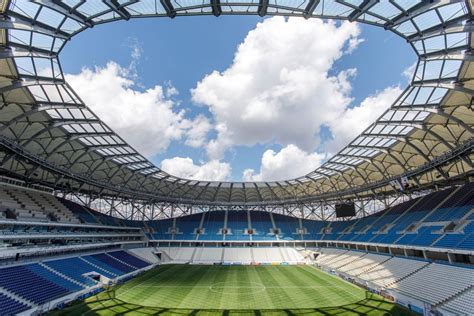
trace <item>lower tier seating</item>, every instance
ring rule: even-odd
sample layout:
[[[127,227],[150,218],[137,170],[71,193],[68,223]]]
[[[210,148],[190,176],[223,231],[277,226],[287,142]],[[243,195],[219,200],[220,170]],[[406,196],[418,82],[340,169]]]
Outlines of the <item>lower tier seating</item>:
[[[106,254],[97,254],[90,256],[104,263],[105,264],[104,268],[108,269],[106,270],[111,270],[111,267],[114,271],[118,271],[115,274],[120,275],[131,272],[137,270],[130,265],[124,264],[111,256],[110,256]]]
[[[134,267],[140,269],[150,265],[149,263],[142,260],[124,251],[113,251],[115,252],[110,252],[107,254],[123,262],[125,262]]]
[[[304,256],[294,248],[288,247],[258,247],[254,248],[238,247],[164,247],[159,249],[172,261],[170,262],[179,263],[212,264],[217,263],[238,263],[242,264],[261,263],[297,263],[306,262]]]
[[[443,264],[431,263],[409,277],[391,285],[390,288],[394,288],[401,292],[406,293],[413,297],[419,297],[423,300],[433,305],[440,303],[445,300],[467,288],[474,285],[474,269],[460,268]]]
[[[474,289],[472,286],[470,289],[451,299],[442,304],[441,303],[441,308],[446,309],[453,312],[460,312],[466,315],[474,315]]]
[[[85,274],[95,272],[97,269],[93,266],[87,263],[79,258],[65,258],[67,259],[62,259],[43,262],[48,266],[57,271],[79,282],[88,286],[92,286],[97,283],[91,278],[85,276]]]
[[[97,285],[98,281],[91,277],[101,275],[111,278],[149,266],[149,263],[125,250],[119,250],[106,254],[102,253],[88,256],[46,260],[42,262],[0,268],[0,315],[13,315],[29,309],[37,305],[42,305],[72,293],[81,291],[91,286]],[[151,250],[142,248],[138,253],[150,255]],[[107,272],[106,269],[110,269],[118,273]]]
[[[70,290],[40,276],[29,269],[28,266],[14,266],[0,269],[0,286],[28,300],[37,304],[42,304],[70,293]]]
[[[370,286],[392,290],[417,299],[436,307],[448,309],[457,313],[463,312],[467,315],[474,315],[473,305],[474,269],[466,267],[396,257],[372,254],[358,251],[349,251],[341,249],[323,249],[317,258],[316,263],[327,268],[338,271]]]
[[[0,315],[8,316],[11,315],[15,315],[31,308],[27,305],[22,303],[1,293],[0,294]]]

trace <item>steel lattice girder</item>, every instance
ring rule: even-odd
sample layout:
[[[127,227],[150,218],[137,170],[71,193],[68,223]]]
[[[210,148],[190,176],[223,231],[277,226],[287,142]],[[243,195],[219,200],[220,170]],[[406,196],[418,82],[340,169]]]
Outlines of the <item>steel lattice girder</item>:
[[[408,174],[414,185],[419,187],[441,179],[457,178],[472,173],[472,144],[474,119],[472,101],[473,90],[472,39],[472,5],[470,1],[452,0],[424,1],[362,1],[356,6],[354,1],[330,0],[296,2],[282,6],[265,1],[235,4],[216,1],[205,3],[195,0],[186,3],[151,0],[119,2],[113,0],[93,1],[11,1],[3,1],[0,40],[3,47],[0,56],[1,85],[0,132],[5,150],[0,152],[1,168],[8,174],[27,175],[29,180],[57,186],[66,186],[110,196],[124,194],[154,200],[195,203],[264,204],[312,200],[317,201],[330,196],[353,197],[357,194],[370,194],[374,191],[394,192],[389,180]],[[285,181],[252,183],[200,181],[181,179],[162,171],[137,152],[95,115],[64,80],[59,56],[64,45],[78,33],[97,24],[138,17],[168,17],[217,14],[250,14],[297,16],[301,17],[345,19],[383,27],[406,39],[419,58],[413,80],[396,102],[382,116],[342,150],[319,168],[305,176]],[[451,162],[440,159],[444,154],[452,157]],[[461,159],[453,154],[463,147]],[[21,153],[15,152],[20,145]],[[437,159],[444,162],[436,165]]]

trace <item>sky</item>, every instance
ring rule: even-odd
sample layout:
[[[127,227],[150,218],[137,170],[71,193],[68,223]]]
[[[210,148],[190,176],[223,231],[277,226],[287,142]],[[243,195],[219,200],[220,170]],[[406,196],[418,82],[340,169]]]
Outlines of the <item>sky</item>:
[[[387,109],[407,86],[416,56],[403,39],[379,28],[355,23],[322,20],[275,17],[271,18],[224,16],[218,17],[202,17],[138,19],[104,24],[82,32],[66,45],[61,55],[61,64],[67,80],[87,105],[104,121],[136,149],[165,171],[180,177],[204,180],[235,181],[263,181],[282,180],[301,176],[313,170],[344,147]]]

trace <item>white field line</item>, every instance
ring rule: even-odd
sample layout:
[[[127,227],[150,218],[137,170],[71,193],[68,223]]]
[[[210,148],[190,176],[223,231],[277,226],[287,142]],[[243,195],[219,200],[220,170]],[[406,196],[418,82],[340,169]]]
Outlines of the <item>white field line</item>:
[[[322,288],[339,288],[341,287],[336,285],[332,286],[264,286],[263,284],[260,286],[212,286],[214,285],[206,286],[201,286],[171,285],[138,285],[134,287],[153,288],[204,288],[209,289],[207,288],[220,289],[259,289],[263,288],[270,289],[310,289],[315,288],[313,289]],[[119,294],[122,295],[123,293]]]

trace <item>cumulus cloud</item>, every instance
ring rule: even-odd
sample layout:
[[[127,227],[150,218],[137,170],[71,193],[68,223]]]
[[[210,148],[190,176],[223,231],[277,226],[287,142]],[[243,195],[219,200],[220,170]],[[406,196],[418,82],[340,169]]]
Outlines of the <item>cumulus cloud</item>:
[[[207,117],[203,115],[198,115],[191,123],[186,133],[187,137],[185,144],[191,147],[198,148],[203,146],[206,142],[208,133],[212,129],[212,125]]]
[[[204,116],[198,116],[193,119],[187,118],[185,111],[176,109],[176,103],[170,98],[177,93],[176,89],[168,84],[164,86],[157,85],[144,91],[135,89],[130,67],[122,67],[114,62],[109,62],[105,67],[85,68],[78,74],[65,75],[67,80],[90,108],[107,124],[141,153],[149,158],[165,150],[172,141],[184,139],[186,144],[194,147],[202,145],[210,128],[210,123]],[[133,60],[139,57],[140,52],[137,47],[132,53]]]
[[[182,178],[199,180],[220,181],[228,180],[231,173],[231,166],[227,163],[214,160],[198,165],[194,163],[192,159],[188,157],[184,158],[182,157],[175,157],[170,159],[164,159],[161,163],[161,168],[171,174]]]
[[[408,81],[410,81],[412,80],[416,70],[417,62],[414,62],[414,63],[405,69],[404,68],[403,75]]]
[[[360,105],[346,110],[337,120],[330,121],[328,124],[332,133],[333,139],[329,141],[326,147],[328,152],[335,153],[340,150],[357,136],[378,118],[391,106],[403,91],[397,86],[393,86],[387,88],[368,97],[363,100]]]
[[[262,157],[260,170],[257,174],[254,169],[246,169],[243,173],[243,181],[274,181],[292,179],[306,174],[319,167],[325,158],[325,154],[315,153],[308,153],[293,145],[288,145],[277,152],[270,150],[265,151]]]
[[[203,78],[192,91],[192,97],[195,102],[208,107],[215,121],[217,137],[209,142],[207,149],[210,159],[220,159],[227,149],[235,145],[245,145],[250,146],[261,143],[277,143],[285,146],[293,144],[307,152],[313,151],[319,143],[319,133],[321,125],[334,120],[342,113],[352,100],[349,95],[351,87],[349,78],[355,74],[355,70],[344,70],[331,77],[328,73],[334,62],[344,54],[354,50],[360,42],[359,36],[360,32],[357,24],[345,22],[340,24],[314,19],[309,20],[274,17],[258,24],[254,30],[250,31],[242,44],[238,47],[232,64],[223,72],[214,71]]]

